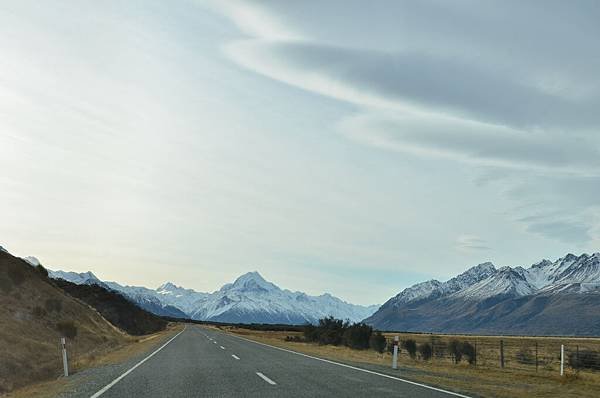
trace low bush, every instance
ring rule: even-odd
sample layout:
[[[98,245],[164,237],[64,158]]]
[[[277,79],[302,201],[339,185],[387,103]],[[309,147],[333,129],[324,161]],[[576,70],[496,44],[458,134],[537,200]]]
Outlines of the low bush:
[[[292,336],[288,336],[290,335],[286,336],[284,340],[287,342],[301,342],[304,340],[299,336],[298,335]]]
[[[387,341],[385,337],[380,331],[376,331],[376,332],[372,334],[370,338],[369,343],[370,348],[380,353],[384,353],[387,343]]]
[[[346,327],[343,334],[343,341],[344,345],[354,349],[369,349],[370,338],[373,331],[371,326],[369,326],[363,323],[356,323]]]
[[[459,363],[465,356],[465,358],[469,364],[474,364],[476,361],[476,350],[473,345],[466,341],[460,341],[454,339],[449,342],[448,346],[448,350],[449,354],[453,357],[455,363]]]
[[[433,354],[432,344],[428,343],[424,343],[420,345],[418,350],[420,355],[421,359],[427,361],[431,359]]]
[[[468,342],[464,341],[461,345],[461,349],[462,353],[466,358],[468,363],[472,365],[476,362],[476,350],[474,346]]]
[[[581,350],[583,351],[569,353],[567,359],[570,366],[574,369],[591,369],[600,370],[600,355],[596,352],[588,350]]]
[[[40,318],[41,318],[47,315],[47,311],[43,308],[39,306],[37,306],[32,309],[32,313],[35,317]]]
[[[72,321],[62,321],[57,323],[56,328],[63,338],[64,337],[65,337],[69,339],[74,339],[77,335],[77,328],[74,322]]]
[[[417,346],[415,340],[412,339],[402,340],[402,348],[406,349],[406,350],[411,358],[414,359],[416,358]]]

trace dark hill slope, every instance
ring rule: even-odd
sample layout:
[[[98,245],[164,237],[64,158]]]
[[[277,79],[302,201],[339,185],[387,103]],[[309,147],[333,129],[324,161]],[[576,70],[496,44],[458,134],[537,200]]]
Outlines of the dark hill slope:
[[[78,285],[58,278],[54,283],[70,295],[86,303],[97,310],[102,316],[114,325],[132,335],[142,335],[157,332],[165,329],[167,322],[161,318],[148,312],[134,304],[119,293],[94,284],[88,285]]]

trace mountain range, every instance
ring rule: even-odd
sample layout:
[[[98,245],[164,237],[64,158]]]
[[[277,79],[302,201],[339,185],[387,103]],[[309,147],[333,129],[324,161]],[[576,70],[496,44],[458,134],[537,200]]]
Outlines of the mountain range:
[[[430,280],[409,287],[390,299],[364,321],[379,329],[428,332],[496,334],[555,335],[600,335],[600,253],[577,255],[569,254],[555,261],[543,260],[526,269],[521,266],[496,268],[491,262],[480,264],[447,281]]]
[[[91,272],[80,273],[48,270],[50,278],[61,279],[78,284],[95,284],[119,292],[143,308],[158,315],[218,322],[237,323],[301,324],[315,323],[321,318],[330,316],[355,322],[361,321],[377,310],[378,305],[366,306],[350,304],[327,293],[317,296],[313,296],[280,288],[274,284],[265,280],[258,272],[250,272],[240,276],[234,282],[225,285],[213,293],[206,293],[184,288],[168,282],[155,289],[136,286],[125,286],[115,282],[102,281]],[[40,261],[31,261],[31,257],[24,259],[34,266]]]

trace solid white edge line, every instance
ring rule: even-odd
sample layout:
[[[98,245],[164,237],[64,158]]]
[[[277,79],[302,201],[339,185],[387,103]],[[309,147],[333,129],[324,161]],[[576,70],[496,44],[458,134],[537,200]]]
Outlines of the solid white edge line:
[[[256,372],[257,375],[261,378],[268,383],[272,385],[275,385],[278,384],[266,376],[262,373],[260,372]]]
[[[463,398],[471,398],[469,396],[420,383],[385,374],[337,362],[313,356],[299,352],[274,346],[231,334],[228,335],[250,342],[268,347],[290,353],[298,355],[320,361],[363,372],[387,378],[395,380],[417,386],[455,396]]]
[[[231,355],[234,359],[239,360],[240,360],[240,358],[234,354]]]
[[[187,329],[187,324],[183,330],[178,333],[164,344],[139,362],[120,376],[115,379],[110,383],[94,394],[89,398],[95,398],[99,397],[138,367],[160,351],[182,333]]]

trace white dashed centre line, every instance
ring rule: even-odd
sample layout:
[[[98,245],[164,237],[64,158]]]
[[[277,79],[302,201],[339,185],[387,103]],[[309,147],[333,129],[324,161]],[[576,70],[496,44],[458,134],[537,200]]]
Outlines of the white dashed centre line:
[[[224,346],[220,346],[221,349],[224,350],[225,350],[225,347]]]
[[[269,384],[272,385],[276,385],[276,382],[275,382],[260,372],[256,372],[257,375]]]
[[[231,355],[234,359],[239,360],[241,359],[237,356],[233,354]]]

